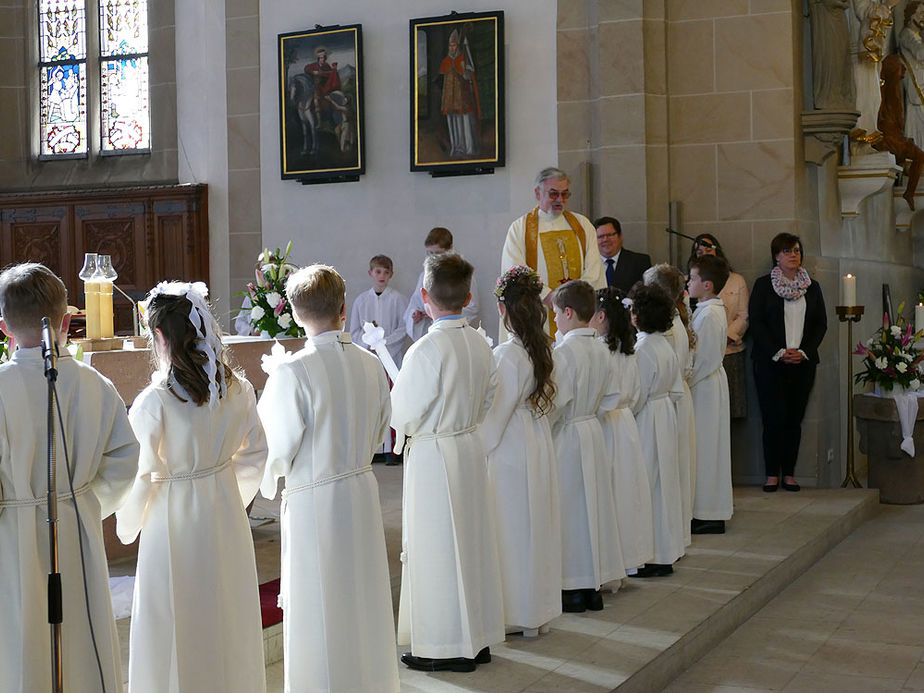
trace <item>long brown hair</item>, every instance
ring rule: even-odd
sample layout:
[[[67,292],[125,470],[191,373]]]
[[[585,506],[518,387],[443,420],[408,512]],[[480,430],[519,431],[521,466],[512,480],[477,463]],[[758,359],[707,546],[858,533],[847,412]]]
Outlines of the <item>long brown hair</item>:
[[[547,313],[540,298],[542,283],[537,274],[532,270],[523,266],[515,266],[509,270],[499,279],[496,294],[505,307],[504,323],[506,328],[520,339],[531,361],[536,385],[527,400],[539,416],[550,412],[554,401],[555,385],[551,378],[553,367],[553,363],[550,339],[543,325]]]
[[[209,402],[210,382],[204,367],[208,361],[208,356],[197,348],[200,339],[189,317],[192,307],[190,300],[182,295],[172,295],[161,293],[150,300],[146,311],[147,323],[153,339],[155,330],[159,329],[166,345],[167,353],[158,355],[156,347],[151,351],[156,364],[158,356],[168,363],[166,386],[180,401],[188,401],[173,389],[171,379],[175,380],[186,392],[198,407]],[[227,360],[226,350],[222,347],[216,358],[218,362],[215,380],[219,387],[222,373],[228,388],[235,382],[235,375]],[[204,320],[214,319],[209,315],[200,317]]]

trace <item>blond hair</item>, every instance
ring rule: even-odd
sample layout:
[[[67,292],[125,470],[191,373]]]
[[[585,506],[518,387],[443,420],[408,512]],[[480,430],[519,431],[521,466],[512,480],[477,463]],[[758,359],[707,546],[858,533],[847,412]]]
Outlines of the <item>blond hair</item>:
[[[34,337],[41,333],[43,317],[47,317],[56,330],[67,310],[67,292],[62,280],[41,263],[23,263],[6,268],[0,275],[0,314],[11,332],[21,337],[26,335]]]
[[[345,283],[342,277],[333,267],[320,264],[315,264],[303,268],[290,275],[286,283],[286,294],[296,314],[301,320],[310,322],[333,321],[341,315],[345,305]]]

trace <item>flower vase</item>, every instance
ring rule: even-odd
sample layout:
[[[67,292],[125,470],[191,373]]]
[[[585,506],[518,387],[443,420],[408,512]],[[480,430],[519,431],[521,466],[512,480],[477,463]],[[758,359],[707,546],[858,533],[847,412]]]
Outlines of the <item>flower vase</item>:
[[[272,335],[266,330],[261,330],[259,334],[260,337],[264,339],[272,339]]]

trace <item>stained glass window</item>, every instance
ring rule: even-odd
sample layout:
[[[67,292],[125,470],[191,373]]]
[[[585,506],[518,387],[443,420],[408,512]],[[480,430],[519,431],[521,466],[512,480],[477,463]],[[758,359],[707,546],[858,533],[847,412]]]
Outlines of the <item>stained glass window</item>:
[[[83,0],[39,0],[40,76],[40,153],[44,156],[87,154],[86,18]]]
[[[102,152],[150,149],[150,141],[147,4],[146,0],[99,0],[100,32],[101,141]]]

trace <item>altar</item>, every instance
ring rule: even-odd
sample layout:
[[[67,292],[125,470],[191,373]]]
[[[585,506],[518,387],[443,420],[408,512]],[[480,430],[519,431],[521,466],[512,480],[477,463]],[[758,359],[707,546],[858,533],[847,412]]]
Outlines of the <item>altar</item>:
[[[83,361],[111,380],[129,408],[139,393],[150,383],[152,368],[150,349],[123,348],[118,350],[84,352],[82,356]],[[262,356],[268,355],[276,340],[256,337],[225,335],[222,340],[228,351],[232,367],[241,371],[257,392],[261,391],[265,384],[267,375],[262,368]],[[286,338],[277,341],[290,353],[302,349],[305,340],[296,338]],[[126,344],[131,344],[130,340],[126,340]]]

